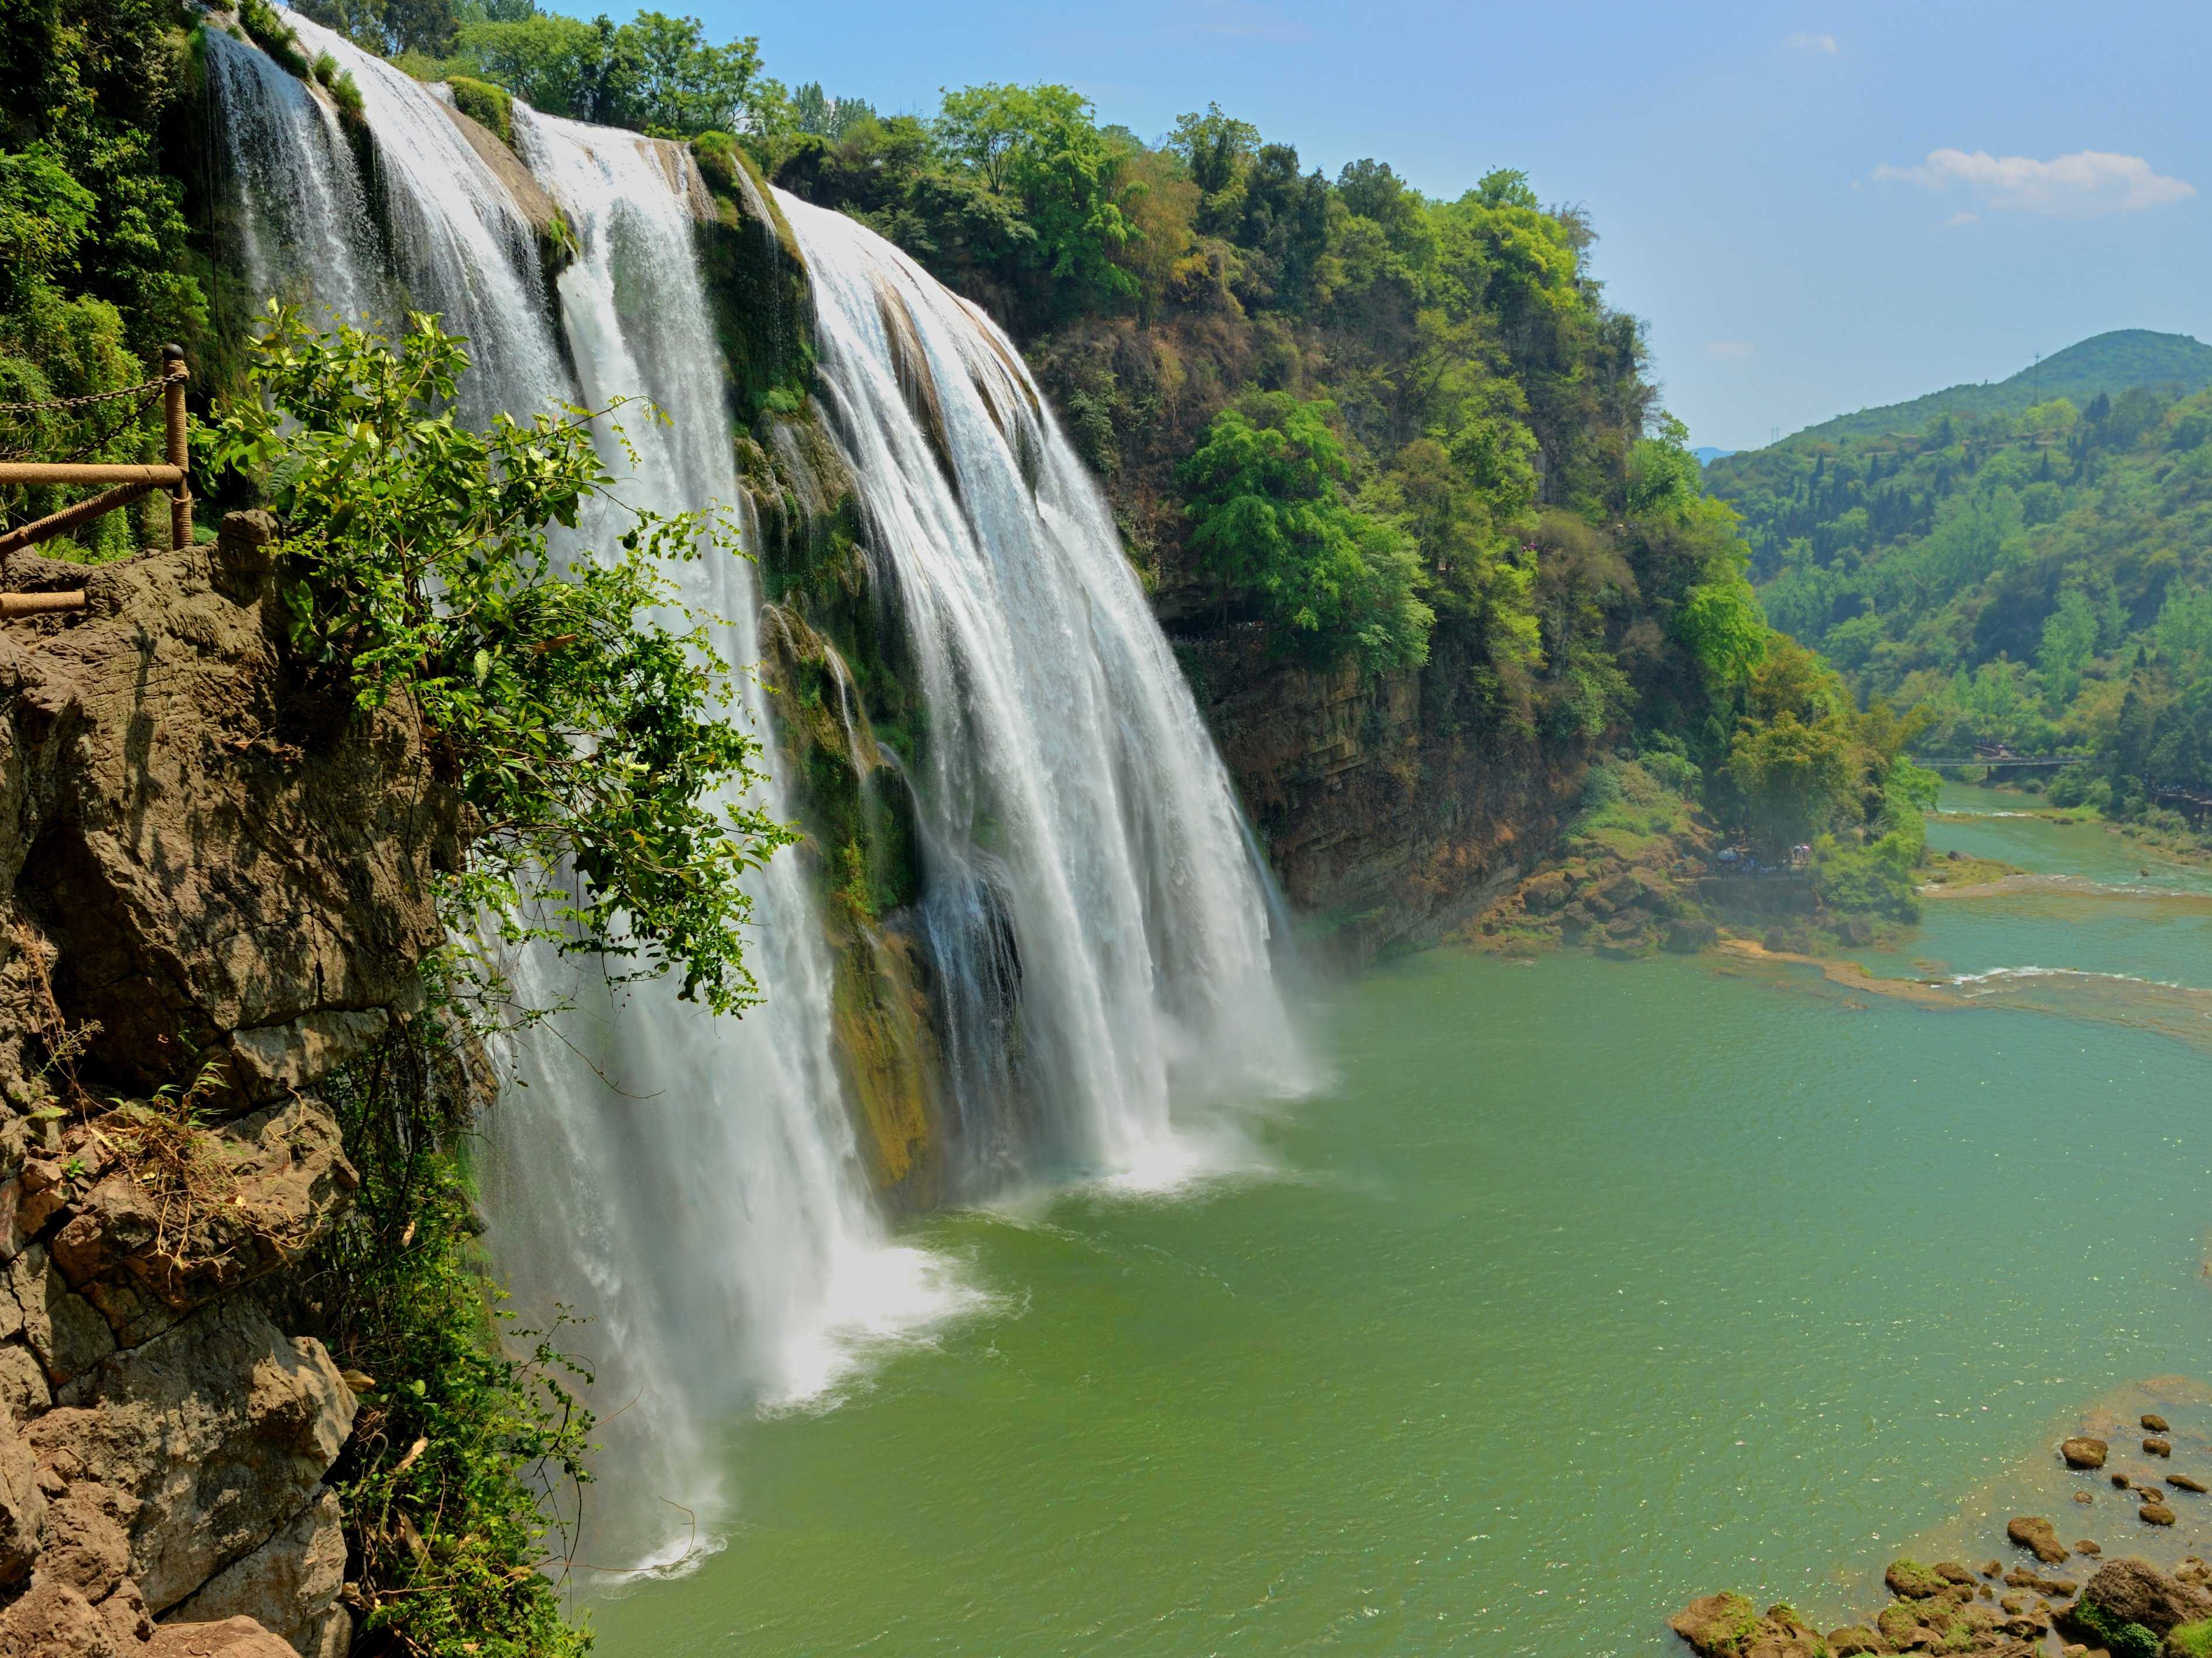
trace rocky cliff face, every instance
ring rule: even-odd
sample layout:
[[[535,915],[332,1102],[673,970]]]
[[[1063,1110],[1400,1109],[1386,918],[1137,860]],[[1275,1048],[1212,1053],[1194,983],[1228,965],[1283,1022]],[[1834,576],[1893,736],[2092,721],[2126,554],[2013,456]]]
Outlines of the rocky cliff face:
[[[1368,677],[1350,662],[1321,671],[1274,657],[1257,628],[1180,637],[1176,645],[1249,817],[1285,895],[1308,934],[1335,958],[1356,963],[1389,949],[1425,946],[1461,927],[1550,852],[1579,791],[1579,777],[1487,749],[1454,726],[1446,665]]]
[[[345,1535],[325,1479],[354,1425],[356,1395],[318,1339],[301,1333],[287,1269],[337,1221],[356,1181],[320,1084],[421,1000],[416,964],[441,938],[428,896],[434,864],[454,853],[456,824],[431,776],[417,721],[397,704],[365,718],[301,676],[283,649],[264,519],[234,513],[219,544],[91,570],[17,556],[5,574],[11,589],[83,585],[89,604],[79,615],[0,627],[0,1658],[135,1654],[337,1658],[349,1644]]]

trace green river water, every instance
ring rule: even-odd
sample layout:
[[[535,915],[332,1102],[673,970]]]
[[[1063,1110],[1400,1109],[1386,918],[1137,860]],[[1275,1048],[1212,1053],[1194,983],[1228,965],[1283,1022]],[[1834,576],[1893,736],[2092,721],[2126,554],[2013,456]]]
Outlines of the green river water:
[[[835,1654],[1660,1654],[1680,1650],[1662,1620],[1691,1595],[1724,1587],[1796,1603],[1824,1626],[1880,1604],[1874,1571],[1911,1541],[1988,1558],[2007,1512],[2051,1512],[2069,1537],[2138,1529],[2114,1506],[2063,1511],[2049,1446],[2122,1382],[2212,1376],[2211,1145],[2203,1130],[2212,1003],[2212,875],[2153,859],[2105,830],[2010,816],[2022,799],[1953,787],[1931,841],[2067,879],[1928,905],[1927,922],[1902,949],[1863,953],[1874,973],[1943,981],[1930,1006],[1832,986],[1808,969],[1677,957],[1624,965],[1566,950],[1522,965],[1445,949],[1385,965],[1331,993],[1313,1016],[1334,1083],[1255,1122],[1255,1167],[1164,1196],[1078,1191],[1014,1212],[943,1215],[912,1229],[989,1299],[967,1321],[878,1357],[831,1407],[731,1424],[725,1448],[743,1503],[724,1547],[694,1571],[597,1604],[604,1658]],[[2180,1431],[2176,1468],[2212,1443],[2212,1392],[2171,1380],[2154,1392]],[[2212,1552],[2212,1498],[2189,1498],[2170,1546]]]

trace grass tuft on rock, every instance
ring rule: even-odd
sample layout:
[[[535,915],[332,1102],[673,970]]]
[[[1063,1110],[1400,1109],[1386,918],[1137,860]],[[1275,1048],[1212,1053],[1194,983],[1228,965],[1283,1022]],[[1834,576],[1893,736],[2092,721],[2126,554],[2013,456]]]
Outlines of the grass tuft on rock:
[[[465,76],[452,76],[447,81],[457,108],[494,134],[512,149],[514,142],[512,115],[513,96],[503,88]]]

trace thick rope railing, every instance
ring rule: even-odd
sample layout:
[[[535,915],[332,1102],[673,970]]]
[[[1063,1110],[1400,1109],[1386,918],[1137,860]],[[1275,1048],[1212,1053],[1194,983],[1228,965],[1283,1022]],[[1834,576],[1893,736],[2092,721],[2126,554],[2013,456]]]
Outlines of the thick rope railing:
[[[0,565],[13,553],[70,531],[162,488],[170,495],[172,550],[187,548],[192,540],[192,499],[190,492],[185,395],[189,376],[180,346],[163,346],[161,375],[137,386],[62,398],[0,404],[0,415],[46,412],[133,399],[137,403],[105,431],[83,442],[70,457],[58,460],[27,460],[13,455],[0,462],[0,487],[101,485],[114,486],[35,520],[0,531]],[[164,401],[164,463],[159,464],[85,462],[79,458],[118,434],[158,394]],[[48,614],[83,607],[85,594],[77,589],[65,593],[0,594],[0,619]]]

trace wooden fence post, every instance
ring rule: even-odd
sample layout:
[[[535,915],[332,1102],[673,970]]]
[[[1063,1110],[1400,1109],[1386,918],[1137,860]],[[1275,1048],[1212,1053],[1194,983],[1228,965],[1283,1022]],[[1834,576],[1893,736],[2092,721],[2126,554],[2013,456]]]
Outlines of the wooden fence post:
[[[181,550],[192,544],[192,503],[189,486],[185,390],[189,376],[182,348],[175,343],[163,346],[167,454],[167,464],[181,470],[171,500],[172,550]]]

